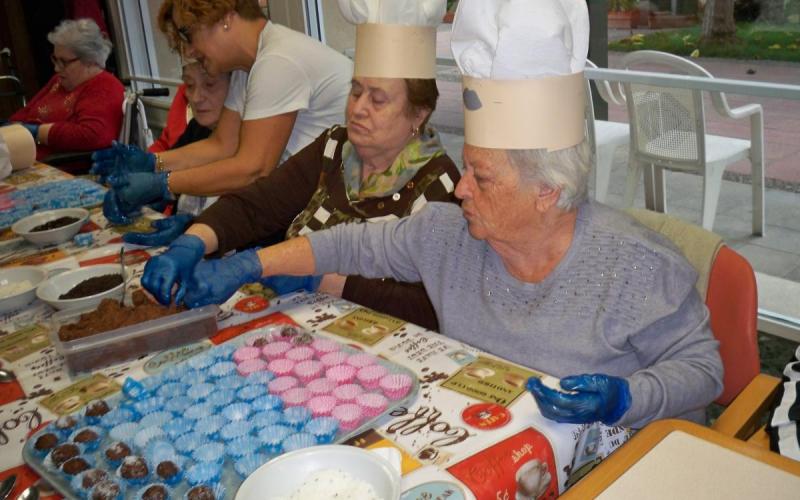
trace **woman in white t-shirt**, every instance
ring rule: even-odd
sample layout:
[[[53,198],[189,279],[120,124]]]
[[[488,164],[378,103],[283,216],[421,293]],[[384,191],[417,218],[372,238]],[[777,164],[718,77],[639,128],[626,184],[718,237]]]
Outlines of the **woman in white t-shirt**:
[[[125,222],[128,214],[134,213],[143,205],[179,194],[206,196],[219,195],[239,189],[268,174],[284,159],[300,150],[327,129],[338,122],[343,114],[350,87],[352,64],[346,57],[310,37],[269,21],[264,15],[256,0],[165,0],[159,12],[159,27],[169,38],[174,48],[183,50],[186,56],[198,59],[210,75],[232,71],[230,87],[218,126],[208,139],[162,153],[153,154],[144,161],[127,156],[116,163],[109,181],[112,187],[104,201],[104,214],[113,222]]]

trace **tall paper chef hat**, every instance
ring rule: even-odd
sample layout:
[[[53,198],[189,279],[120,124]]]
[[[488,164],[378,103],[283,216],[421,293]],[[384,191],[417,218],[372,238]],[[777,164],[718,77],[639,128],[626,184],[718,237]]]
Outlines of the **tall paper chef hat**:
[[[350,22],[357,25],[354,76],[397,78],[436,78],[436,28],[443,18],[446,8],[446,0],[338,0],[340,9],[344,17]]]
[[[583,72],[588,51],[589,33],[588,9],[584,0],[460,0],[453,28],[451,46],[456,61],[463,75],[463,93],[465,113],[465,142],[478,147],[509,149],[536,149],[559,150],[581,143],[584,137],[585,86]]]

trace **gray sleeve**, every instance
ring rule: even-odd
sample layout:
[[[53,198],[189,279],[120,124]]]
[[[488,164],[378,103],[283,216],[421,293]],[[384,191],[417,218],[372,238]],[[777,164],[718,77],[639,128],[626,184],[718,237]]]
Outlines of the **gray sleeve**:
[[[378,278],[391,277],[398,281],[413,282],[421,281],[418,258],[423,255],[422,248],[425,232],[436,212],[429,204],[419,212],[403,219],[393,221],[355,224],[342,224],[326,230],[314,232],[307,235],[312,247],[316,264],[315,274],[336,273],[347,275],[358,275],[368,278]]]
[[[672,312],[657,316],[641,330],[629,338],[630,343],[636,351],[642,366],[648,366],[628,377],[632,399],[631,406],[617,424],[638,429],[651,420],[680,416],[692,411],[703,409],[721,393],[723,370],[717,342],[712,333],[709,324],[709,312],[694,287],[693,274],[679,268],[688,266],[673,265],[662,274],[663,279],[656,281],[655,287],[662,290],[664,304],[674,304]]]

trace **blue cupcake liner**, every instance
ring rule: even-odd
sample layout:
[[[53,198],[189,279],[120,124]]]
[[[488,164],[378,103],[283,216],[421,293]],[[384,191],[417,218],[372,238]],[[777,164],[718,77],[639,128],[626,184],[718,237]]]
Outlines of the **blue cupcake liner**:
[[[185,471],[184,476],[189,485],[195,486],[202,484],[211,485],[215,485],[219,483],[222,471],[222,466],[212,462],[199,462],[192,465]]]
[[[283,411],[283,422],[290,427],[298,431],[311,419],[311,412],[307,408],[300,406],[294,406],[296,407],[285,408]]]
[[[109,444],[110,445],[105,446],[102,452],[102,455],[106,462],[114,469],[118,467],[121,463],[121,459],[117,460],[113,460],[108,457],[104,451],[108,449],[117,444],[117,442],[121,443],[128,447],[133,454],[133,447],[131,441],[115,440]]]
[[[172,412],[166,411],[158,411],[146,415],[142,417],[139,423],[142,427],[162,426],[174,418]]]
[[[79,416],[75,414],[71,415],[67,415],[60,417],[48,426],[52,432],[59,436],[62,439],[68,439],[74,430],[85,426],[85,421]]]
[[[249,435],[253,429],[253,425],[250,421],[238,420],[226,424],[219,432],[219,436],[223,441],[227,443],[235,439]]]
[[[194,421],[180,417],[177,417],[162,426],[162,428],[169,437],[174,440],[178,437],[191,431],[194,429]]]
[[[194,370],[190,370],[183,375],[179,381],[181,383],[188,386],[201,383],[205,383],[207,379],[206,375],[201,371]]]
[[[96,489],[100,489],[107,488],[107,485],[111,483],[116,484],[119,488],[119,493],[114,500],[120,500],[124,498],[127,487],[127,485],[113,476],[111,476],[108,480],[97,483],[92,489],[88,496],[91,497]],[[104,495],[103,498],[105,498],[109,495]]]
[[[144,493],[150,488],[154,486],[162,486],[166,490],[167,494],[167,500],[174,498],[174,493],[170,487],[170,486],[164,483],[150,483],[140,488],[135,494],[134,499],[137,500],[142,500]]]
[[[227,455],[236,458],[249,454],[255,453],[262,448],[263,445],[259,439],[255,439],[251,436],[244,437],[235,439],[227,443],[225,449]]]
[[[262,429],[258,434],[258,439],[269,453],[280,453],[282,450],[282,441],[288,436],[292,434],[292,429],[284,425],[276,424]]]
[[[304,427],[304,431],[313,435],[316,439],[318,444],[328,444],[333,441],[339,428],[339,421],[332,417],[320,417],[310,420]]]
[[[225,389],[219,389],[219,388],[207,397],[206,402],[213,405],[217,408],[222,407],[231,403],[235,400],[235,393],[233,390]]]
[[[229,361],[236,350],[239,347],[230,343],[226,343],[215,347],[210,352],[216,360],[223,361]]]
[[[186,361],[188,365],[198,371],[208,369],[215,361],[215,357],[207,353],[203,353],[194,356]]]
[[[230,375],[219,379],[215,382],[215,386],[218,388],[234,390],[234,391],[241,387],[245,385],[245,379],[237,374],[238,375]]]
[[[115,441],[121,441],[127,443],[132,443],[134,437],[140,429],[138,423],[131,422],[120,424],[112,428],[109,432],[109,436]]]
[[[77,429],[70,434],[68,441],[73,442],[75,437],[82,431],[87,429],[93,431],[98,437],[92,441],[80,443],[83,447],[85,453],[90,453],[95,451],[98,447],[102,441],[105,434],[105,430],[98,426],[86,426],[81,428]]]
[[[164,379],[159,375],[154,375],[140,380],[140,382],[144,387],[147,392],[152,394],[156,392],[158,388],[164,384]]]
[[[195,421],[214,414],[216,409],[214,406],[208,403],[198,403],[184,410],[183,414],[184,418],[190,419]]]
[[[215,388],[213,384],[207,383],[198,383],[190,386],[187,390],[186,395],[198,402],[204,401],[208,396],[214,392]]]
[[[124,381],[121,390],[125,397],[132,400],[137,401],[147,398],[150,394],[143,383],[128,376]]]
[[[147,462],[148,473],[144,476],[140,478],[124,478],[121,473],[122,466],[124,467],[126,460],[141,459],[146,460],[144,457],[136,455],[132,455],[125,458],[115,471],[116,478],[119,482],[129,487],[137,487],[146,484],[150,479],[153,473],[151,464]]]
[[[141,450],[143,450],[154,440],[160,440],[167,437],[165,432],[159,426],[152,426],[141,429],[134,437],[134,445]]]
[[[229,376],[236,373],[236,364],[232,362],[228,361],[222,361],[216,363],[209,368],[208,371],[209,376],[218,379],[224,377]]]
[[[70,480],[70,484],[73,490],[77,493],[79,497],[84,498],[88,498],[91,488],[83,488],[83,481],[84,475],[90,472],[94,474],[98,473],[93,471],[97,471],[100,473],[104,474],[106,479],[113,477],[105,470],[101,468],[96,468],[84,471],[75,476]]]
[[[194,428],[196,433],[206,436],[209,439],[214,440],[218,439],[220,430],[227,424],[227,420],[222,415],[212,415],[195,421]]]
[[[254,414],[247,420],[252,423],[254,428],[259,429],[279,423],[282,419],[282,412],[275,410],[268,410],[264,411],[261,411]]]
[[[225,407],[222,411],[222,415],[226,418],[231,421],[242,420],[246,419],[252,412],[252,408],[250,404],[239,402],[241,403],[234,403]]]
[[[140,415],[144,416],[154,412],[162,410],[167,400],[162,397],[149,397],[149,398],[138,401],[132,404],[133,409]]]
[[[144,451],[144,456],[147,461],[154,464],[163,461],[167,457],[174,457],[178,455],[177,451],[172,443],[163,439],[157,439],[149,442]]]
[[[135,421],[136,415],[132,408],[118,407],[105,414],[100,418],[99,425],[104,428],[108,429],[121,424]]]
[[[246,478],[262,465],[267,462],[269,458],[263,454],[249,454],[237,459],[234,463],[234,469],[242,479]]]
[[[249,385],[265,385],[276,377],[275,374],[268,370],[258,371],[259,372],[252,373],[245,377],[245,382]]]
[[[163,408],[175,414],[183,414],[183,412],[191,406],[195,404],[193,400],[187,396],[179,396],[167,400]]]
[[[269,394],[258,398],[252,401],[251,406],[256,411],[277,410],[279,411],[283,409],[283,402],[281,398],[275,395]]]
[[[158,396],[168,399],[171,398],[185,395],[188,388],[189,387],[179,382],[170,382],[161,386],[156,392]]]
[[[154,466],[154,473],[153,477],[157,480],[165,483],[171,486],[175,486],[182,481],[184,473],[184,466],[187,461],[185,458],[179,455],[176,455],[170,458],[167,458],[158,462],[153,462]],[[177,466],[178,470],[176,474],[168,478],[164,478],[158,474],[158,465],[165,461],[171,461]]]
[[[226,498],[225,494],[226,492],[225,487],[217,482],[213,482],[211,483],[199,483],[194,485],[185,492],[183,498],[184,500],[188,500],[189,493],[193,487],[207,486],[211,489],[215,499],[217,500],[221,500]]]
[[[181,436],[175,440],[174,444],[177,451],[186,456],[190,456],[195,449],[207,442],[207,439],[202,435],[195,432],[191,432]]]
[[[181,363],[182,364],[173,365],[166,368],[159,374],[165,382],[171,382],[178,381],[191,369],[187,364]]]
[[[207,462],[215,464],[221,467],[224,461],[225,455],[225,448],[223,444],[215,442],[203,444],[192,453],[192,459],[198,462]]]
[[[241,388],[237,392],[237,397],[241,400],[246,402],[250,402],[255,400],[263,396],[268,394],[266,385],[256,384],[258,385],[247,385]]]
[[[282,447],[285,452],[288,452],[308,447],[315,446],[317,443],[315,436],[309,433],[304,432],[300,432],[289,435],[282,441]]]

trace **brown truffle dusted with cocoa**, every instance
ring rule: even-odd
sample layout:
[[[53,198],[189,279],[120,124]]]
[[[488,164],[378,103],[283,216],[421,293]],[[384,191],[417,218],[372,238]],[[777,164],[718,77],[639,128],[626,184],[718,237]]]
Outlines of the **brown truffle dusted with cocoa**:
[[[68,431],[72,429],[77,425],[78,421],[74,416],[70,415],[66,415],[61,417],[56,420],[55,425],[56,428],[63,431]]]
[[[79,431],[73,438],[73,442],[82,443],[89,443],[95,441],[99,439],[99,435],[93,430],[89,428],[84,429]]]
[[[108,480],[103,480],[95,485],[92,490],[90,498],[93,500],[116,500],[120,495],[121,489],[119,484],[114,481]]]
[[[109,460],[114,461],[120,461],[131,454],[131,450],[129,446],[122,442],[118,441],[111,444],[105,451],[105,455]]]
[[[138,456],[128,456],[123,459],[122,465],[120,467],[120,475],[126,479],[140,479],[146,477],[149,473],[149,471],[146,460],[142,457]]]
[[[166,460],[159,463],[156,468],[156,474],[163,479],[168,480],[175,476],[179,471],[178,467],[173,461]]]
[[[73,476],[85,470],[89,469],[90,465],[84,458],[80,457],[74,457],[64,462],[62,466],[62,471],[67,474]]]
[[[108,404],[103,400],[94,400],[88,403],[84,414],[88,417],[99,417],[104,415],[110,411]]]
[[[60,467],[65,462],[71,458],[78,456],[80,454],[80,450],[76,444],[70,443],[66,443],[57,446],[50,452],[50,457],[53,463],[56,467]]]
[[[56,446],[59,441],[58,436],[52,433],[45,433],[37,438],[34,445],[34,448],[39,451],[46,451],[50,450]]]
[[[187,492],[186,496],[188,500],[217,500],[211,488],[205,485],[200,485],[192,488]]]
[[[166,488],[162,485],[157,484],[149,487],[142,493],[141,500],[166,500],[168,497],[168,493]]]
[[[101,469],[92,469],[84,473],[81,479],[81,486],[87,490],[92,488],[96,484],[108,478],[108,473]]]

